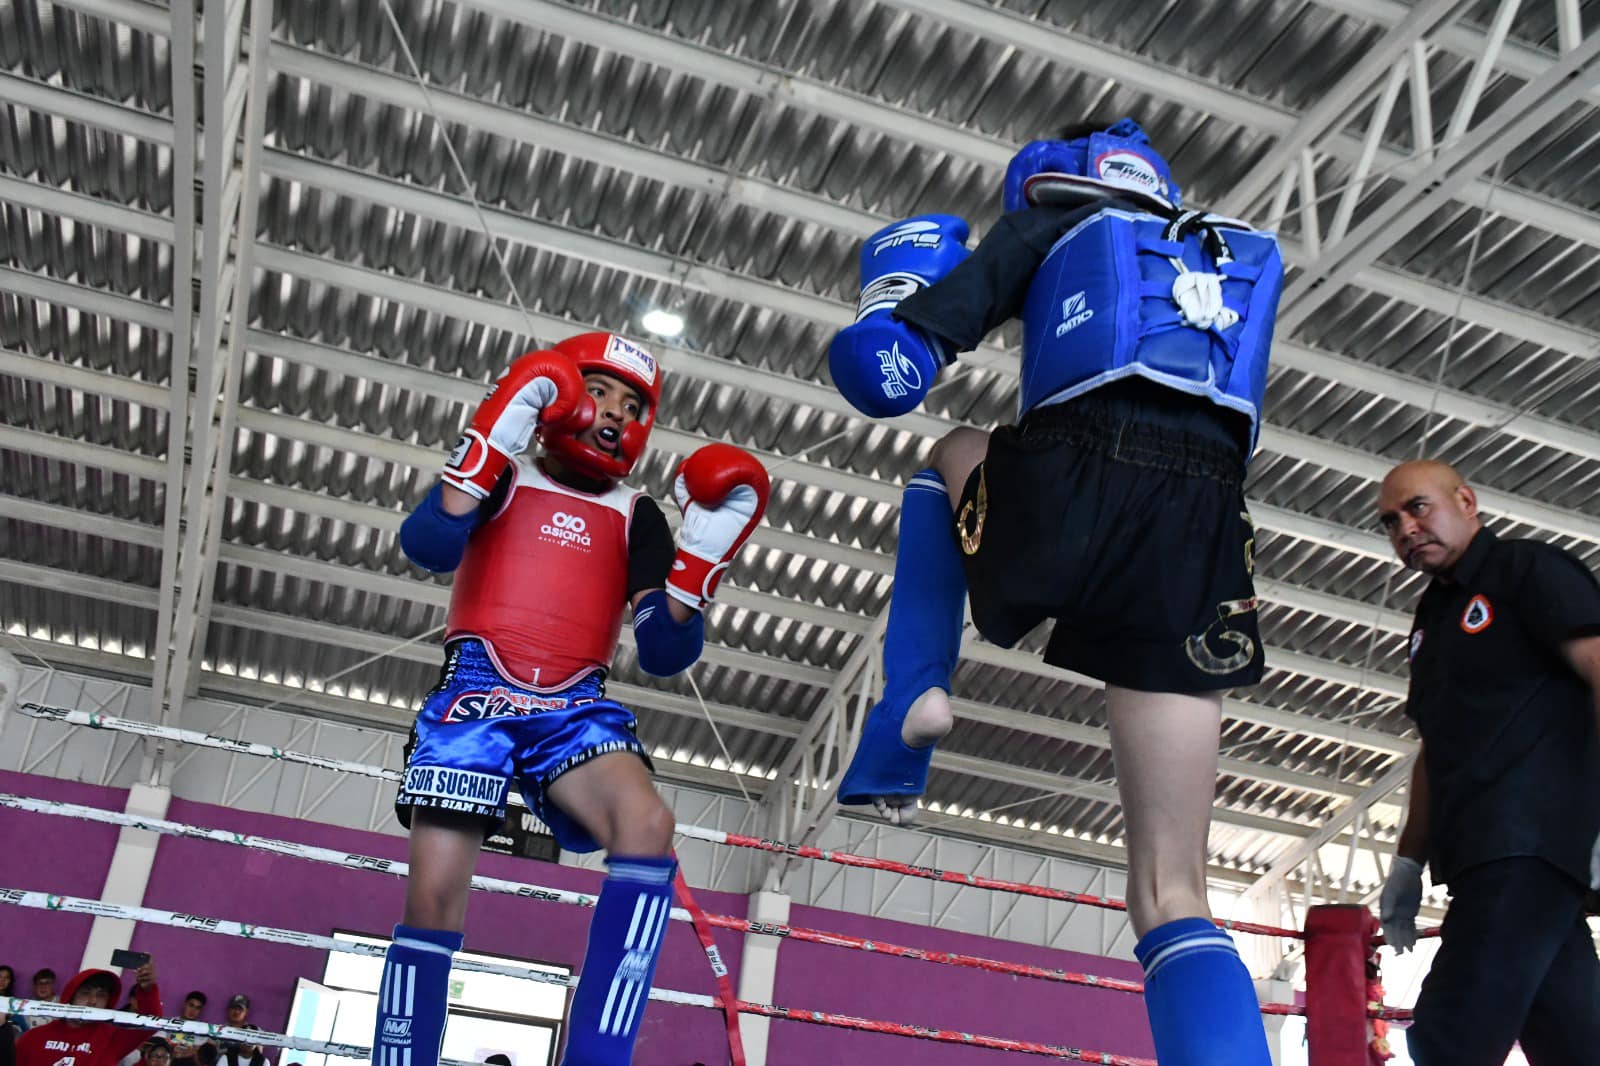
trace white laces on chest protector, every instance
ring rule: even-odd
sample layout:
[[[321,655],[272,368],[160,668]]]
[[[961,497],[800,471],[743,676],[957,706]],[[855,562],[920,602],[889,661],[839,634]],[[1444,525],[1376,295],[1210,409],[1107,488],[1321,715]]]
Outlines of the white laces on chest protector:
[[[1238,323],[1239,315],[1224,304],[1222,290],[1223,275],[1218,273],[1193,271],[1178,256],[1169,256],[1168,260],[1177,272],[1172,284],[1171,299],[1178,306],[1183,324],[1197,329],[1223,331]],[[1206,247],[1219,269],[1233,261],[1231,250],[1219,229],[1209,224],[1205,213],[1191,211],[1182,213],[1170,223],[1163,235],[1164,240],[1180,243],[1189,232],[1201,232]]]

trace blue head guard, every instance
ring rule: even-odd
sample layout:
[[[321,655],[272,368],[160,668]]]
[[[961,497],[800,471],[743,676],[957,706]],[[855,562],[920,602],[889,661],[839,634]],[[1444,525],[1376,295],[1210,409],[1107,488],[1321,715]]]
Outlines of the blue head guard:
[[[1149,138],[1135,120],[1126,117],[1105,130],[1071,141],[1047,140],[1029,142],[1013,158],[1007,168],[1003,194],[1005,211],[1054,202],[1074,203],[1096,198],[1121,197],[1168,212],[1181,206],[1181,189],[1172,179],[1169,165],[1151,146]]]

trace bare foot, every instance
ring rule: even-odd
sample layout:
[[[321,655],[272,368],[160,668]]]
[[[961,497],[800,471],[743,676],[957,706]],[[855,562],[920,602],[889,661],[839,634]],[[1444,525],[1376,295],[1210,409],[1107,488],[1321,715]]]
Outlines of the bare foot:
[[[922,748],[936,743],[949,733],[954,723],[948,693],[936,686],[925,691],[913,702],[902,725],[901,740],[912,748]],[[874,806],[891,825],[906,826],[914,823],[919,807],[919,797],[912,796],[875,797]]]
[[[918,748],[938,743],[953,727],[953,716],[948,693],[943,689],[935,687],[928,689],[913,701],[903,723],[901,733],[902,741],[911,747]]]

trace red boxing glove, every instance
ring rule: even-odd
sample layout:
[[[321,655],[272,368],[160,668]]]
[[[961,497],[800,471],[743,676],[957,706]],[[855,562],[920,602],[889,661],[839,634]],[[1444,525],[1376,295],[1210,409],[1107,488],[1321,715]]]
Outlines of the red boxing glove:
[[[579,416],[587,397],[581,372],[570,356],[543,349],[523,355],[510,365],[478,408],[447,460],[442,477],[444,482],[481,500],[488,496],[514,456],[526,449],[539,425],[560,424]]]
[[[770,495],[770,478],[758,459],[748,453],[724,442],[702,446],[680,466],[674,484],[674,495],[685,518],[678,537],[678,548],[666,588],[668,594],[698,611],[709,603],[722,576],[763,515]]]

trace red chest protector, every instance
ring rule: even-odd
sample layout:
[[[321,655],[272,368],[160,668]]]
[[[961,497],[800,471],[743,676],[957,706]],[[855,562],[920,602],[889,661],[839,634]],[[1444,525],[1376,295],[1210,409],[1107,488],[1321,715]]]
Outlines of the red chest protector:
[[[608,667],[615,652],[626,604],[629,523],[640,492],[620,485],[602,494],[587,493],[553,482],[528,457],[519,457],[512,469],[514,480],[503,508],[471,536],[455,577],[446,627],[446,640],[467,636],[482,638],[506,678],[532,688],[551,690],[562,688],[584,675]]]

